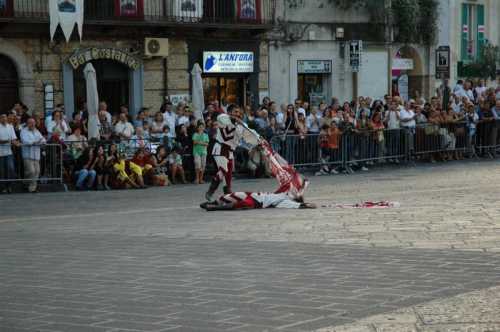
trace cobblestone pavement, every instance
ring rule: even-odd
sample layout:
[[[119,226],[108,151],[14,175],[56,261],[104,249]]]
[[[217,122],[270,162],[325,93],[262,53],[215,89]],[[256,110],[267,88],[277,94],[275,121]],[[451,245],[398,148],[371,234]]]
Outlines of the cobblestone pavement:
[[[313,177],[309,198],[321,205],[336,202],[352,203],[367,200],[389,200],[401,202],[401,208],[372,210],[322,208],[315,210],[265,210],[238,212],[206,213],[196,207],[206,187],[153,188],[143,191],[82,192],[29,195],[0,196],[0,331],[308,331],[359,322],[357,326],[375,328],[362,320],[368,317],[434,301],[444,301],[460,294],[500,285],[500,212],[499,197],[500,163],[494,161],[395,169],[376,170],[353,176]],[[235,189],[272,189],[276,186],[271,180],[237,181]],[[484,297],[491,306],[491,314],[500,317],[500,307]]]
[[[500,316],[498,311],[500,307],[500,286],[467,293],[450,298],[436,300],[431,302],[397,310],[393,312],[373,316],[359,320],[355,323],[317,330],[317,332],[375,332],[379,331],[392,332],[431,332],[446,331],[461,332],[480,331],[495,332],[500,331]]]

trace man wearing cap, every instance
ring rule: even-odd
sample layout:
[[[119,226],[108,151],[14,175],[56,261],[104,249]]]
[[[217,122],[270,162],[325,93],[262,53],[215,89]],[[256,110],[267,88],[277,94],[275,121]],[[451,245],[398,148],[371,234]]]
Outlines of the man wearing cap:
[[[8,123],[6,114],[2,113],[0,116],[0,191],[3,192],[11,193],[11,183],[8,181],[3,181],[14,178],[15,170],[14,159],[11,146],[14,145],[16,146],[19,145],[15,131],[12,125]]]

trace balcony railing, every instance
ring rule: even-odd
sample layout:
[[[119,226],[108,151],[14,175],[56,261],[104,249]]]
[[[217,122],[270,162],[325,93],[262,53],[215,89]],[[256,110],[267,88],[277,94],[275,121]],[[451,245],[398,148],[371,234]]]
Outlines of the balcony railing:
[[[273,20],[276,0],[84,0],[84,15],[86,23],[105,24],[120,22],[132,22],[148,24],[162,23],[219,25],[230,24],[249,25],[253,26],[271,24]],[[48,0],[0,0],[0,18],[7,17],[20,22],[48,21]],[[70,7],[72,1],[67,0]]]

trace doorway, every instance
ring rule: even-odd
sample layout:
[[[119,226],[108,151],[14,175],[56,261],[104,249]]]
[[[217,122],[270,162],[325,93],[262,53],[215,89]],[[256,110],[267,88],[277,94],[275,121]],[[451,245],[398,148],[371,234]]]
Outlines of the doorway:
[[[130,94],[129,89],[129,69],[120,63],[110,60],[93,60],[91,62],[96,71],[97,83],[99,98],[100,101],[106,101],[110,113],[114,114],[118,113],[121,105],[129,105],[129,98]],[[84,66],[82,65],[77,70],[75,74],[75,109],[80,110],[86,98],[86,85],[83,73]]]
[[[0,108],[0,112],[11,110],[15,103],[19,102],[18,75],[15,65],[10,58],[4,55],[0,55],[0,102],[1,100]]]
[[[325,101],[326,95],[325,91],[324,76],[323,74],[298,74],[298,97],[300,100],[309,102],[312,105],[319,105],[320,102]]]
[[[246,79],[242,77],[211,76],[208,76],[203,78],[205,105],[212,101],[217,100],[221,105],[223,98],[227,104],[234,104],[242,106],[246,106],[247,102],[246,93]]]

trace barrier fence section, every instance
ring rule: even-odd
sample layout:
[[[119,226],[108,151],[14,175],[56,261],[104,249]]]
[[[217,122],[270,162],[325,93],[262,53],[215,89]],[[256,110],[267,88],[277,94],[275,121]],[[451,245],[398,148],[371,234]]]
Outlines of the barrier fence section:
[[[42,145],[28,145],[12,146],[12,164],[10,166],[6,160],[0,167],[0,184],[11,183],[26,183],[32,180],[32,175],[25,167],[27,160],[35,160],[35,164],[39,166],[39,172],[37,183],[63,183],[63,150],[61,144],[46,144]]]
[[[428,123],[420,124],[413,128],[366,130],[350,130],[343,133],[326,147],[322,147],[319,134],[281,136],[273,138],[272,145],[289,163],[297,167],[318,167],[322,165],[340,165],[344,167],[359,163],[363,164],[388,160],[409,161],[417,159],[460,159],[465,155],[487,157],[495,157],[500,147],[500,120],[483,120],[476,123],[462,121],[436,124]]]
[[[473,128],[471,135],[471,140],[474,144],[475,152],[478,155],[483,157],[486,156],[492,157],[496,156],[496,152],[500,147],[500,120],[491,119],[478,123],[475,129]]]
[[[439,124],[432,124],[428,123],[419,125],[416,127],[414,152],[415,156],[431,155],[436,153],[447,152],[458,152],[463,153],[472,151],[472,142],[469,138],[469,133],[466,122],[457,122],[457,123]]]

